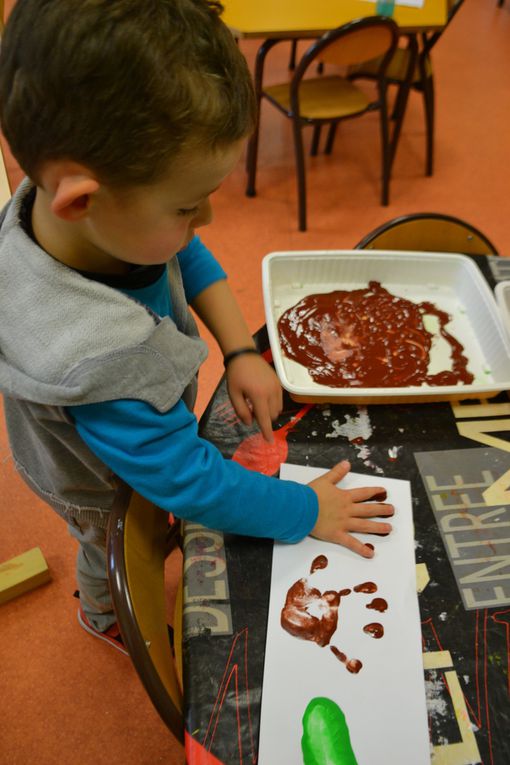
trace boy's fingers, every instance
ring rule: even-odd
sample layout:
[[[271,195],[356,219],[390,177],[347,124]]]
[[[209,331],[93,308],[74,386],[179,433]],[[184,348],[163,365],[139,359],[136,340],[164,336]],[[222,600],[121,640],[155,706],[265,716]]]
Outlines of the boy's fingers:
[[[369,534],[384,535],[390,534],[392,530],[391,524],[363,519],[353,519],[349,526],[349,531],[352,532]]]
[[[264,401],[263,403],[258,403],[254,408],[254,414],[264,439],[269,443],[273,443],[274,440],[271,416],[268,403]]]
[[[358,555],[367,558],[372,558],[375,552],[364,543],[348,534],[344,534],[338,542]]]
[[[360,487],[349,490],[351,497],[354,502],[364,502],[371,500],[374,502],[383,502],[387,497],[386,491],[381,487]]]
[[[351,467],[350,463],[346,459],[337,464],[322,477],[326,479],[332,483],[335,484],[339,483],[348,473]]]
[[[394,506],[386,503],[358,503],[354,505],[354,510],[353,515],[362,518],[368,518],[376,516],[383,516],[381,517],[393,516],[395,512]]]
[[[283,397],[281,388],[279,388],[275,395],[271,399],[270,409],[271,417],[273,421],[279,416],[283,408]]]
[[[250,425],[253,419],[252,412],[244,396],[240,395],[231,395],[231,400],[235,410],[237,414],[241,420],[245,425]]]

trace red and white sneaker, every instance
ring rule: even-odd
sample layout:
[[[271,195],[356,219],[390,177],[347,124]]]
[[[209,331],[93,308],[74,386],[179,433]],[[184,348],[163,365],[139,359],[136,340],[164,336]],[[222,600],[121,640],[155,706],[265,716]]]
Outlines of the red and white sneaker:
[[[124,645],[117,623],[114,624],[104,632],[101,632],[93,627],[93,625],[89,622],[80,605],[77,615],[78,621],[81,627],[90,634],[108,643],[125,655],[129,655]]]

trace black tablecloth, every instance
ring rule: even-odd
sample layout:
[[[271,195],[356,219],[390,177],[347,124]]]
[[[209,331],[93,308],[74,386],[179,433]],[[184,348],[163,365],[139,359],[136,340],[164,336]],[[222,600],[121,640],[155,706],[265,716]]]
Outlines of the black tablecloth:
[[[435,652],[436,668],[425,670],[431,744],[443,747],[444,762],[453,765],[482,762],[486,765],[510,764],[510,604],[510,543],[503,541],[510,536],[501,529],[486,531],[464,529],[462,519],[482,511],[470,509],[494,481],[510,469],[509,419],[503,420],[499,431],[487,427],[494,441],[484,439],[483,424],[510,413],[507,394],[501,394],[482,409],[479,400],[453,406],[448,403],[370,406],[364,410],[352,405],[315,405],[288,431],[288,462],[327,468],[347,457],[354,472],[410,480],[413,499],[417,563],[425,563],[430,580],[419,596],[424,652]],[[185,535],[184,657],[186,733],[198,744],[194,754],[188,749],[189,763],[240,765],[257,762],[259,716],[273,542],[214,533],[189,523]],[[201,435],[214,443],[227,458],[232,456],[242,441],[258,429],[245,427],[236,419],[222,380],[200,422]],[[461,556],[471,548],[473,560],[487,555],[489,545],[494,556],[490,563],[453,566],[447,554]],[[362,415],[370,423],[370,432],[362,439],[349,440],[342,425],[357,422]],[[274,429],[285,426],[304,407],[285,396],[283,411]],[[448,539],[438,526],[442,503],[456,507]],[[493,281],[487,258],[477,260],[491,286]],[[262,352],[269,347],[264,328],[256,338]],[[497,521],[508,521],[509,506],[502,505]],[[466,430],[465,423],[479,423],[474,429]],[[475,539],[485,545],[483,555]]]

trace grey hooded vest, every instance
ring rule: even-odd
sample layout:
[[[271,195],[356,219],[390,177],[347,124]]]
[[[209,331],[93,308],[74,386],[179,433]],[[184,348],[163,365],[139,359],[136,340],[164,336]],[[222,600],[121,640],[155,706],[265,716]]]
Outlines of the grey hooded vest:
[[[11,449],[18,471],[33,490],[65,518],[77,516],[104,527],[116,493],[116,477],[89,449],[78,434],[64,407],[126,398],[144,400],[161,412],[171,409],[181,398],[192,408],[196,393],[196,373],[208,353],[186,303],[178,261],[175,257],[167,264],[174,320],[159,317],[135,300],[108,286],[88,279],[54,259],[36,245],[20,225],[20,207],[32,184],[24,180],[3,214],[0,235],[0,382]]]

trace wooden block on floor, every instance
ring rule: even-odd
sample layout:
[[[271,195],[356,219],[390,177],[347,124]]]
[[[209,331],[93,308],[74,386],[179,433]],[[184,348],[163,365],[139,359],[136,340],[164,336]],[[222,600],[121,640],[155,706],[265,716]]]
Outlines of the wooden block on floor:
[[[5,562],[0,564],[0,605],[49,581],[51,577],[47,564],[39,547],[36,547]]]

